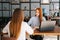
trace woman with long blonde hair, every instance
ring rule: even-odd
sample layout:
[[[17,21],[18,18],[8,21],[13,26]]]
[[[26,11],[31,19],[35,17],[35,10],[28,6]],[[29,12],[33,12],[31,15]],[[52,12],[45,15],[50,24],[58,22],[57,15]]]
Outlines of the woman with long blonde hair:
[[[16,8],[13,13],[11,21],[9,21],[7,25],[4,27],[3,32],[4,33],[8,33],[9,38],[10,37],[13,37],[17,39],[18,40],[26,40],[26,32],[29,34],[33,34],[33,30],[32,29],[27,23],[23,21],[24,19],[24,13],[20,8]]]

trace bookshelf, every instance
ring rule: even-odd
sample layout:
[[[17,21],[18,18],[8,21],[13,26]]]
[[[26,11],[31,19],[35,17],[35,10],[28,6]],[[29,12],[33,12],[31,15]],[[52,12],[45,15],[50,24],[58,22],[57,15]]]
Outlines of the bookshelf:
[[[0,2],[0,7],[1,5],[0,9],[1,15],[0,13],[1,16],[0,17],[10,17],[10,15],[9,15],[11,10],[10,9],[10,2]],[[8,14],[8,15],[7,16],[7,14]]]
[[[10,16],[11,18],[10,13],[11,11],[10,6],[10,2],[7,0],[0,0],[0,27],[4,27],[9,20]]]
[[[25,16],[27,15],[29,17],[35,16],[35,9],[38,7],[40,7],[40,0],[28,0],[22,1],[23,0],[20,1],[21,7],[24,11],[26,15]],[[31,15],[32,14],[34,15]]]

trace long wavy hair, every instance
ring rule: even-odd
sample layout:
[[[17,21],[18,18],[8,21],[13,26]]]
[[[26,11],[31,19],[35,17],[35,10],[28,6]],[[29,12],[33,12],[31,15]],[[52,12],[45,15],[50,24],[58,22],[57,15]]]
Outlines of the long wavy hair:
[[[39,17],[40,23],[41,25],[43,15],[42,12],[42,8],[37,8],[35,9],[39,11]]]
[[[23,19],[23,12],[20,8],[16,8],[13,13],[11,22],[9,27],[10,29],[10,37],[13,37],[18,38],[19,35],[21,31],[21,26]]]

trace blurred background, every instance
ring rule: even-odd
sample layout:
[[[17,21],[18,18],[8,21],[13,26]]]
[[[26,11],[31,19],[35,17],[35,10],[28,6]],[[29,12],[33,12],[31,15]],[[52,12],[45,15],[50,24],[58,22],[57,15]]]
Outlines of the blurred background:
[[[48,21],[50,16],[50,19],[54,17],[60,17],[60,11],[59,13],[60,9],[59,11],[60,7],[59,8],[60,1],[58,0],[0,0],[0,27],[1,31],[2,29],[8,22],[8,20],[9,22],[11,18],[14,10],[15,8],[19,8],[23,9],[24,13],[24,17],[25,17],[24,21],[28,22],[31,17],[34,16],[35,16],[35,9],[41,7],[43,11],[43,15],[46,17],[46,21],[47,19]],[[58,36],[53,37],[55,38],[51,37],[50,36],[51,39],[49,40],[58,40]],[[60,25],[60,20],[56,23],[59,25]],[[47,40],[49,38],[47,37],[46,36],[44,40]],[[60,40],[60,36],[59,39]]]

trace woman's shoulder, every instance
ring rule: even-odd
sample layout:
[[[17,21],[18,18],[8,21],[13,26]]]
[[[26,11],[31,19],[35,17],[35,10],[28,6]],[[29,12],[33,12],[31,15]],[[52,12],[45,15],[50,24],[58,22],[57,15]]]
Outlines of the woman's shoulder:
[[[10,21],[6,24],[8,25],[12,22]]]
[[[22,24],[25,25],[28,23],[23,21]]]
[[[11,23],[11,21],[7,22],[10,23]]]
[[[22,24],[23,27],[27,27],[28,25],[28,23],[23,21]]]
[[[31,19],[35,19],[37,17],[33,16],[35,17],[31,17]]]

